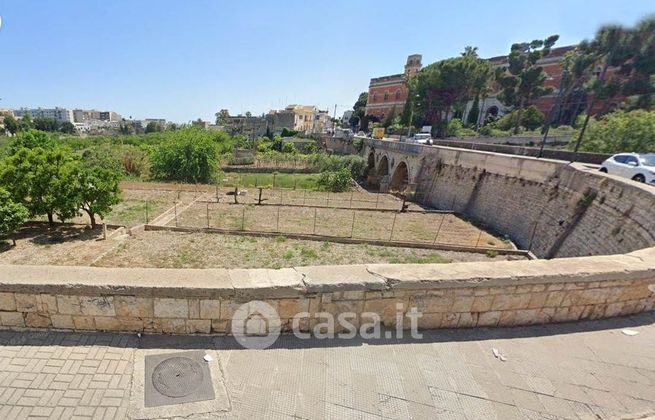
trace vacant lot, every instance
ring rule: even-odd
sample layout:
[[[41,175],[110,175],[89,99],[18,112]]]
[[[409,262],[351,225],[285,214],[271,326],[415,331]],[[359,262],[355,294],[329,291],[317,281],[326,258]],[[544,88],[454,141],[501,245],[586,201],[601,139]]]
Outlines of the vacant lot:
[[[168,226],[191,227],[210,227],[224,229],[283,233],[309,234],[366,239],[400,241],[505,248],[510,245],[452,214],[434,213],[419,213],[413,212],[403,213],[327,208],[217,204],[208,202],[202,203],[197,202],[185,210],[178,212],[177,217],[169,222]]]
[[[366,245],[294,240],[282,236],[270,238],[262,238],[206,233],[188,233],[157,231],[148,231],[140,233],[124,242],[94,265],[100,266],[115,267],[211,268],[276,268],[309,265],[383,263],[444,263],[460,261],[488,261],[514,259],[522,259],[522,257],[498,256],[493,259],[481,254],[441,251],[407,248],[397,248]]]

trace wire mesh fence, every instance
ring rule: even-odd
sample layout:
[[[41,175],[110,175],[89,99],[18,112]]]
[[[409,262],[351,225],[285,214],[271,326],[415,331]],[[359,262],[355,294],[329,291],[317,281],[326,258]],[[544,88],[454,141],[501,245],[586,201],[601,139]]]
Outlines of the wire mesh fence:
[[[212,228],[229,231],[264,232],[269,233],[315,235],[330,237],[424,244],[436,244],[491,248],[509,248],[509,244],[463,220],[452,214],[438,213],[422,213],[378,212],[367,210],[324,207],[265,206],[238,204],[225,204],[206,201],[194,203],[182,209],[174,209],[173,216],[166,226],[193,228]]]

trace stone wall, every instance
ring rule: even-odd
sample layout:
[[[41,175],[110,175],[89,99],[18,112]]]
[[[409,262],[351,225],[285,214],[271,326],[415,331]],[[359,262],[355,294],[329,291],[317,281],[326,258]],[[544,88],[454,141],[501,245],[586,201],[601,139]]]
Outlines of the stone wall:
[[[509,235],[519,248],[528,249],[541,258],[615,254],[625,253],[655,245],[655,218],[652,210],[655,203],[655,188],[605,174],[578,164],[567,164],[557,161],[445,147],[431,147],[383,141],[368,140],[365,152],[372,151],[389,159],[421,159],[416,177],[417,191],[415,199],[438,209],[453,210],[466,216],[500,234]]]
[[[272,270],[265,269],[203,270],[135,269],[74,267],[0,266],[0,323],[3,328],[42,328],[187,334],[192,333],[230,333],[231,318],[238,307],[251,300],[263,300],[277,309],[284,330],[289,330],[292,316],[305,311],[313,314],[301,328],[306,331],[321,319],[315,316],[320,312],[337,313],[356,312],[355,326],[363,312],[377,312],[386,326],[395,325],[397,304],[402,304],[405,311],[412,307],[423,313],[418,322],[420,328],[507,326],[601,318],[652,310],[655,304],[655,247],[626,255],[577,258],[547,261],[517,261],[486,263],[461,263],[442,265],[375,265],[312,267]]]

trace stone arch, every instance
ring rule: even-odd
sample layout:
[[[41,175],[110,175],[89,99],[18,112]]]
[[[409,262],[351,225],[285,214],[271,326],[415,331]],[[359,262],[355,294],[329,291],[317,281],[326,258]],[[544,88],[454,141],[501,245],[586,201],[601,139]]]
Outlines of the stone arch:
[[[375,167],[375,151],[373,150],[369,153],[368,158],[368,167],[370,173]]]
[[[396,167],[391,178],[389,189],[394,192],[403,192],[407,187],[409,183],[409,169],[407,165],[404,161],[400,161]]]

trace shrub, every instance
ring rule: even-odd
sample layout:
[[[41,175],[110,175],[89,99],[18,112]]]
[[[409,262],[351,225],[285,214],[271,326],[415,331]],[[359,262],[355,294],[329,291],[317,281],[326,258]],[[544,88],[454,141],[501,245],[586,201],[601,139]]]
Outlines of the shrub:
[[[521,126],[528,130],[534,130],[540,127],[544,124],[545,118],[544,114],[534,106],[530,106],[523,111]],[[518,111],[513,111],[498,119],[495,124],[498,129],[508,131],[512,129],[516,123],[516,120],[518,116]]]
[[[297,152],[294,142],[288,142],[283,145],[282,150],[283,153],[292,154]]]
[[[336,171],[345,168],[349,170],[352,177],[357,178],[362,176],[367,165],[366,159],[358,155],[351,155],[341,156],[335,155],[315,154],[310,157],[310,166],[311,168],[320,172],[329,171]]]
[[[584,140],[581,146],[581,150],[599,153],[612,154],[622,152],[646,153],[655,152],[655,111],[636,110],[628,112],[620,111],[608,114],[598,120],[592,118]],[[576,141],[575,135],[571,142]]]
[[[0,237],[10,237],[12,240],[14,245],[16,244],[15,239],[11,236],[27,221],[29,214],[28,209],[21,204],[13,201],[9,193],[5,190],[0,188]]]
[[[160,145],[152,155],[151,172],[152,177],[157,179],[196,183],[209,183],[212,179],[217,167],[217,145],[205,136],[186,135]],[[179,130],[173,133],[180,133]]]
[[[336,171],[327,171],[321,172],[320,176],[317,183],[322,189],[332,192],[341,192],[349,190],[351,185],[351,178],[350,171],[346,168],[342,168]]]

